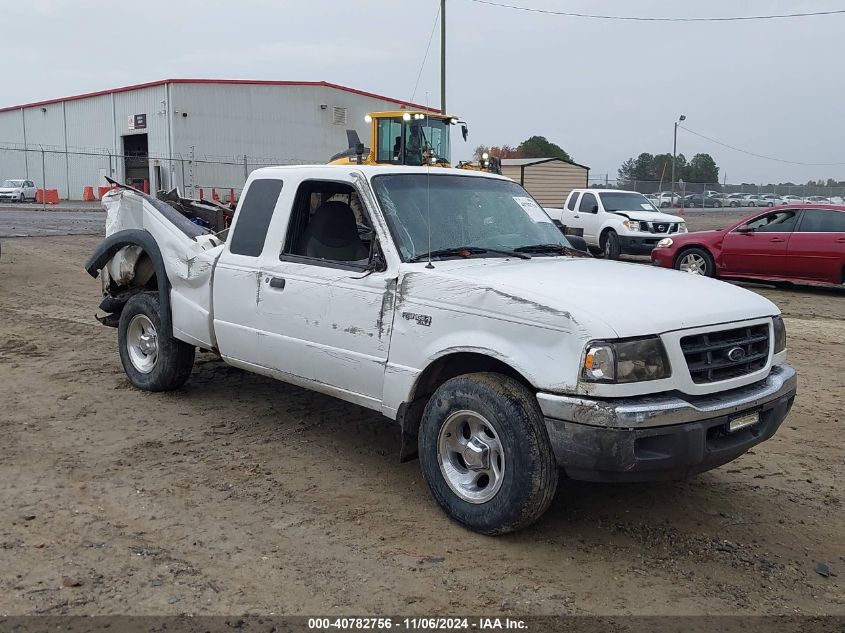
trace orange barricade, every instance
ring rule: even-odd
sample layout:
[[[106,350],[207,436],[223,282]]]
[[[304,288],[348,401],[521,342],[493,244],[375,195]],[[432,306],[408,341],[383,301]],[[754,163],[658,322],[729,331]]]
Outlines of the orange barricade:
[[[217,192],[216,193],[216,188],[212,188],[212,200],[219,202],[220,200],[220,198]]]
[[[84,186],[83,191],[83,195],[82,197],[83,201],[94,201],[95,199],[93,188],[92,186]]]
[[[204,198],[203,188],[198,188],[199,196],[199,200],[203,200]]]
[[[58,204],[59,200],[59,194],[57,189],[38,189],[36,193],[36,202],[40,204],[46,203],[47,204]]]

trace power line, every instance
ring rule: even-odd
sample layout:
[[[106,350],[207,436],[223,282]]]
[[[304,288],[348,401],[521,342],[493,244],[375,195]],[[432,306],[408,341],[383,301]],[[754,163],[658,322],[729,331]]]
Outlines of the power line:
[[[424,69],[436,29],[440,15],[440,7],[438,6],[431,32],[425,52],[418,74],[412,95],[409,101],[413,102],[420,80],[423,70]]]
[[[784,14],[775,14],[744,16],[710,17],[693,17],[687,18],[624,16],[590,14],[558,11],[500,3],[489,0],[469,0],[480,4],[528,12],[562,16],[592,19],[655,22],[718,22],[764,20],[785,19],[840,14],[845,14],[845,9]]]
[[[806,166],[838,166],[845,165],[845,162],[819,163],[815,163],[792,161],[784,159],[768,156],[745,150],[717,140],[694,131],[684,126],[678,125],[678,127],[694,135],[729,149],[740,152],[744,154],[764,159],[787,164]]]

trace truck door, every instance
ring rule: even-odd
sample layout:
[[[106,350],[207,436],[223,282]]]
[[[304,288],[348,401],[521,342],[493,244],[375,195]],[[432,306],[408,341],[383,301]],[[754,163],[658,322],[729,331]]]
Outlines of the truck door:
[[[283,198],[290,201],[291,211],[284,225],[273,225],[262,260],[261,283],[256,302],[256,318],[264,334],[260,352],[261,365],[308,380],[310,386],[374,408],[381,404],[392,322],[396,274],[370,268],[376,233],[355,188],[350,183],[310,179],[300,182],[295,192],[291,190]]]
[[[578,205],[578,211],[574,217],[578,218],[573,225],[577,227],[583,228],[583,236],[588,244],[592,246],[599,246],[598,237],[598,227],[600,223],[600,209],[598,200],[595,194],[591,192],[583,192]]]
[[[214,331],[220,353],[226,358],[257,365],[263,353],[262,331],[264,326],[256,306],[261,288],[260,257],[264,249],[267,234],[283,188],[283,181],[278,179],[255,179],[249,183],[224,250],[221,254],[215,267],[213,279],[213,315]]]

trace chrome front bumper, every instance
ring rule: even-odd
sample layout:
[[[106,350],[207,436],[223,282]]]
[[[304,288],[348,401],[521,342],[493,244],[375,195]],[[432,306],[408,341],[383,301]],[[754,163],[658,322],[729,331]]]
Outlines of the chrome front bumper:
[[[538,392],[537,398],[544,417],[592,426],[619,429],[635,429],[656,427],[695,422],[734,414],[759,407],[795,392],[797,387],[796,371],[788,365],[775,365],[765,380],[745,387],[704,396],[661,395],[614,399],[594,399],[577,396],[565,396]]]

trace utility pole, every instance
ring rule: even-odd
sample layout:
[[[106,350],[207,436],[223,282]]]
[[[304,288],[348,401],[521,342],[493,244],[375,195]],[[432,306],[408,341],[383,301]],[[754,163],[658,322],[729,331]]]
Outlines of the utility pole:
[[[441,0],[440,14],[441,32],[441,113],[446,114],[446,0]]]
[[[677,143],[677,130],[680,122],[684,121],[687,118],[682,114],[674,124],[673,156],[672,159],[672,196],[671,205],[676,203],[675,197],[676,185],[676,165]]]

